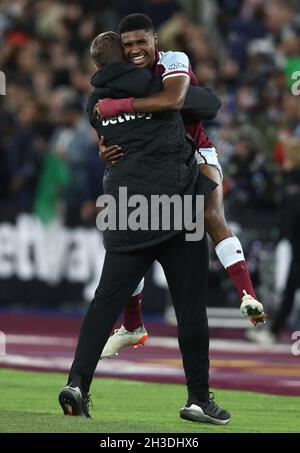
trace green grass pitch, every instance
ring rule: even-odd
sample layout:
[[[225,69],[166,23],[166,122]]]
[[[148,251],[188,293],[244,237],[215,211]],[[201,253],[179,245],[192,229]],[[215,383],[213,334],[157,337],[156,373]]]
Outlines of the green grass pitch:
[[[66,374],[33,372],[0,369],[1,396],[0,401],[0,432],[31,433],[140,433],[263,433],[300,432],[300,397],[289,397],[268,395],[260,393],[238,391],[216,390],[215,395],[218,404],[232,413],[232,421],[226,426],[221,426],[185,421],[179,418],[179,411],[186,399],[186,390],[184,385],[146,383],[121,379],[100,378],[94,379],[91,391],[94,407],[91,411],[92,420],[79,417],[64,417],[58,403],[58,393],[65,384]]]

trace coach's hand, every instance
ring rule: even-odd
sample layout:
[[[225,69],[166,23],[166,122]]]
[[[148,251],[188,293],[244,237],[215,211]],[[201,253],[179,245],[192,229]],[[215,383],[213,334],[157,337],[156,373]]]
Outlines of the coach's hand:
[[[124,153],[122,152],[122,148],[118,145],[113,145],[109,147],[106,147],[105,144],[104,136],[101,136],[101,137],[98,147],[99,145],[99,153],[100,159],[106,161],[107,164],[114,165],[116,161],[122,157]]]

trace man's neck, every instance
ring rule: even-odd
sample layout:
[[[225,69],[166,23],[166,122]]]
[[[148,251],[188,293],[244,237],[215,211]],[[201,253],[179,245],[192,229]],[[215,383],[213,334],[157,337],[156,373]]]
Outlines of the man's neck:
[[[151,69],[153,69],[159,60],[160,58],[160,53],[157,48],[155,51],[155,57],[153,63],[151,67]]]
[[[153,60],[151,64],[146,68],[150,70],[150,71],[154,71],[153,70],[155,67],[160,57],[159,51],[156,48],[155,53],[155,55]]]

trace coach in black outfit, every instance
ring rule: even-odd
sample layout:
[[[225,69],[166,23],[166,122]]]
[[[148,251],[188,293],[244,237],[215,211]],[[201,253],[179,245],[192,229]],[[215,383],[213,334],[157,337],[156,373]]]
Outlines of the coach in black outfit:
[[[60,393],[59,399],[65,415],[89,415],[88,393],[97,363],[114,324],[135,288],[155,259],[160,262],[166,275],[178,322],[178,337],[188,389],[188,402],[180,414],[183,418],[220,424],[227,424],[231,415],[217,406],[209,392],[208,377],[209,367],[208,348],[209,342],[206,305],[208,258],[206,237],[199,241],[185,241],[185,232],[172,228],[168,231],[141,230],[137,231],[107,230],[104,234],[106,254],[100,281],[93,300],[82,324],[74,361],[69,376],[68,385]],[[89,99],[87,108],[91,123],[95,128],[99,136],[104,135],[108,146],[117,143],[125,150],[124,155],[115,165],[109,167],[104,178],[104,192],[115,197],[118,205],[119,187],[126,187],[129,195],[143,195],[149,200],[151,195],[198,194],[208,195],[217,185],[198,171],[192,140],[187,137],[180,112],[172,111],[157,115],[141,114],[130,114],[104,120],[94,115],[94,107],[99,98],[132,96],[139,97],[158,91],[161,87],[149,71],[138,68],[124,61],[119,36],[111,31],[100,35],[93,41],[91,48],[92,57],[99,70],[92,78],[93,90]],[[188,105],[189,115],[194,107]],[[201,96],[209,95],[202,92]]]

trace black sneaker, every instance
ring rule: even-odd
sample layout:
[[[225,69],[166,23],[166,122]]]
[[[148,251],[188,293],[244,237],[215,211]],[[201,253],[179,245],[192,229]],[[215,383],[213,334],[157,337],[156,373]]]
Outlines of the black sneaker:
[[[83,416],[91,419],[90,413],[89,415],[90,396],[82,391],[77,385],[77,387],[69,385],[63,388],[59,395],[59,402],[63,410],[64,415],[71,416]]]
[[[185,407],[182,408],[180,412],[180,417],[187,420],[198,422],[206,422],[214,424],[223,425],[228,424],[231,418],[230,413],[226,411],[221,409],[214,401],[214,395],[210,392],[210,397],[208,401],[202,402],[197,401],[196,397],[189,397],[188,401]]]

